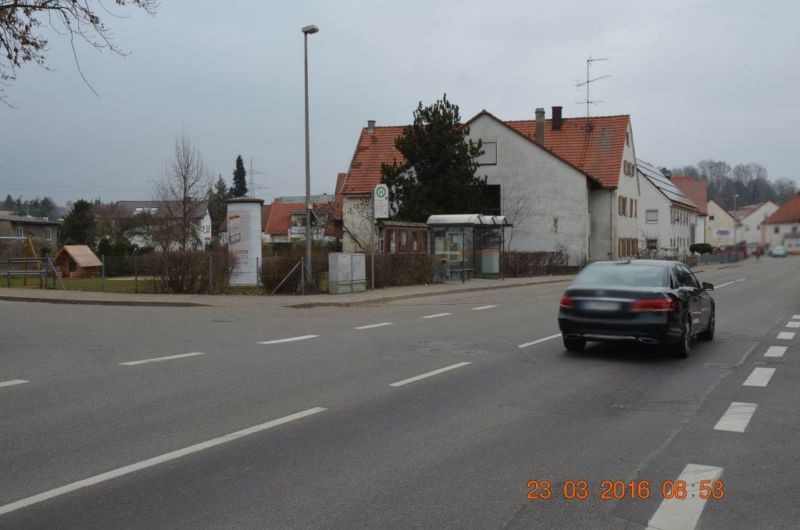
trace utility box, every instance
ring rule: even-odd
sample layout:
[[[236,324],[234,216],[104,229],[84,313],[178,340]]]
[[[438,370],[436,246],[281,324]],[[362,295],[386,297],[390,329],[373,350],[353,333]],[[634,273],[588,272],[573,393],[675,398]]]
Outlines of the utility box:
[[[338,253],[330,253],[328,257],[329,261],[329,294],[340,294],[366,291],[366,279],[365,254]]]

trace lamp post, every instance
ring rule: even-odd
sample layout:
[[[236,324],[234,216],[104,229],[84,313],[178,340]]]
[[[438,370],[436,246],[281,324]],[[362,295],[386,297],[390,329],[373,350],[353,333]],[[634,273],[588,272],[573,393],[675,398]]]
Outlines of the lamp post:
[[[311,265],[311,214],[310,179],[310,160],[309,137],[309,115],[308,92],[308,36],[317,33],[320,29],[315,25],[309,25],[302,28],[301,30],[304,35],[304,71],[305,105],[305,203],[306,213],[305,217],[306,225],[306,265],[305,269],[307,285],[313,285],[313,278]]]

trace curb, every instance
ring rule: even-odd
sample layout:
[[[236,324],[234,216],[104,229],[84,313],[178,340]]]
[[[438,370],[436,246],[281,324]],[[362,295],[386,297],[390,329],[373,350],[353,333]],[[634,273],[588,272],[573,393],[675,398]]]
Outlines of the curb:
[[[93,299],[89,300],[73,299],[42,298],[18,296],[0,295],[0,301],[27,302],[33,302],[55,304],[89,305],[120,306],[153,307],[212,307],[208,305],[190,302],[170,302],[148,301],[118,300],[101,300]]]
[[[464,293],[503,289],[536,285],[541,285],[568,282],[573,278],[567,279],[540,281],[535,281],[503,285],[456,289],[452,290],[391,296],[351,302],[313,302],[287,305],[282,307],[297,309],[306,309],[320,307],[351,307],[377,305],[388,302],[410,299],[441,296]]]

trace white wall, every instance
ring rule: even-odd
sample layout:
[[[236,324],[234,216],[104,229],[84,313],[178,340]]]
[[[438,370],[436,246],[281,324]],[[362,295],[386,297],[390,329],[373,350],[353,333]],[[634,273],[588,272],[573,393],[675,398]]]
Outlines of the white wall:
[[[762,241],[761,225],[765,219],[774,213],[780,207],[771,201],[765,203],[741,221],[741,225],[737,231],[738,236],[736,241],[745,241],[751,250],[760,245],[764,244],[767,241]]]
[[[706,219],[706,236],[705,241],[714,247],[734,245],[737,233],[735,220],[714,201],[708,201],[708,216]]]
[[[590,261],[609,260],[614,258],[616,250],[616,240],[614,228],[614,221],[617,215],[616,208],[616,194],[614,190],[600,189],[592,189],[590,193],[590,218],[591,224],[589,248],[590,248]]]
[[[784,244],[784,237],[788,234],[800,233],[800,223],[783,223],[781,224],[769,224],[765,225],[767,242],[771,248],[775,246]]]
[[[588,259],[589,233],[590,229],[588,181],[585,175],[491,117],[484,115],[470,123],[470,137],[474,142],[480,139],[485,143],[496,143],[496,163],[479,167],[477,175],[486,176],[488,185],[501,185],[501,211],[514,226],[507,232],[506,241],[509,249],[521,251],[566,251],[570,265],[583,265]],[[486,213],[482,212],[452,212],[457,213]]]
[[[640,235],[640,250],[647,251],[647,240],[657,239],[656,257],[679,257],[689,253],[689,247],[692,243],[693,226],[697,226],[699,216],[694,211],[674,205],[653,183],[644,176],[640,176],[641,192],[640,204],[638,216]],[[647,210],[655,210],[659,213],[657,222],[647,222]]]
[[[370,195],[353,195],[344,197],[342,210],[343,216],[343,234],[342,245],[344,253],[361,252],[366,251],[370,243],[370,237],[371,215],[372,215]]]
[[[615,225],[614,240],[612,245],[615,259],[617,257],[618,245],[617,241],[621,238],[632,238],[639,239],[639,226],[638,217],[619,215],[617,207],[617,197],[622,196],[639,201],[642,183],[639,181],[645,177],[641,177],[634,168],[633,177],[624,173],[625,161],[635,165],[636,160],[635,155],[635,149],[631,124],[628,129],[629,144],[626,142],[623,152],[623,159],[620,163],[620,171],[616,196],[613,200],[612,205],[614,216],[616,221]],[[639,215],[641,215],[642,209],[640,204],[637,204],[637,210]]]

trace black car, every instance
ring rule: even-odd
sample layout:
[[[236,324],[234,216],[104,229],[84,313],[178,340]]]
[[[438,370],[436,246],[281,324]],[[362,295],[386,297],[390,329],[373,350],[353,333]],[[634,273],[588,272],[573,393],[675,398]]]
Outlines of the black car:
[[[565,348],[569,351],[582,351],[587,341],[613,342],[622,341],[669,345],[676,356],[685,357],[689,355],[693,337],[703,340],[713,340],[715,327],[715,302],[708,292],[713,290],[713,285],[706,282],[700,283],[691,271],[680,262],[658,260],[597,261],[583,269],[562,296],[558,320]]]

